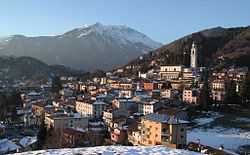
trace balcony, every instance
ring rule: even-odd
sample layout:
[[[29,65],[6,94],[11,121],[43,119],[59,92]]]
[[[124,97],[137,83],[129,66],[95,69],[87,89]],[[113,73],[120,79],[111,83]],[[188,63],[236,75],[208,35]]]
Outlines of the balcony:
[[[161,140],[163,142],[169,142],[169,137],[162,137]]]
[[[141,130],[144,131],[150,131],[150,128],[145,127],[141,127]]]
[[[131,135],[128,136],[128,141],[133,143],[134,141],[135,143],[135,138]]]
[[[162,132],[162,136],[170,136],[170,133],[168,132]]]
[[[142,132],[141,137],[145,138],[149,138],[151,137],[147,134],[143,133]]]

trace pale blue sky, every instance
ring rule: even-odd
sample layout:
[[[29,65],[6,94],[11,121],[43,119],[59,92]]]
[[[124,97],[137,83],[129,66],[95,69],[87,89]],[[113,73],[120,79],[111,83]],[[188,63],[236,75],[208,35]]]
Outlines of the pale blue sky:
[[[95,23],[98,21],[106,25],[125,25],[144,33],[155,40],[163,43],[167,43],[193,32],[208,28],[219,26],[225,27],[244,26],[250,25],[250,0],[39,0],[0,0],[0,36],[16,34],[22,34],[27,36],[50,35],[54,35],[66,32],[81,25]]]

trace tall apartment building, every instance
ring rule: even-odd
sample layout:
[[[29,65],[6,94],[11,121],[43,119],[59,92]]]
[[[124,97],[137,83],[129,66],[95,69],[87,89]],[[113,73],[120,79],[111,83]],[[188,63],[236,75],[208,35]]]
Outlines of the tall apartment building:
[[[188,122],[178,119],[179,118],[170,117],[163,115],[153,113],[142,117],[141,124],[141,145],[150,146],[159,145],[163,145],[174,148],[184,148],[186,144],[187,138],[187,126]]]
[[[106,103],[99,100],[85,100],[81,101],[76,101],[76,110],[78,113],[86,115],[93,119],[94,118],[101,118],[103,114],[103,111],[106,110],[107,105]]]

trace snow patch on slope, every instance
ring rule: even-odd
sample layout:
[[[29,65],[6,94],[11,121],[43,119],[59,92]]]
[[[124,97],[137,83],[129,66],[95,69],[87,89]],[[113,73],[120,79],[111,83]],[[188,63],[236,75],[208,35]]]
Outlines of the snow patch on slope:
[[[5,45],[14,37],[12,36],[4,36],[0,37],[0,44]]]
[[[77,38],[80,38],[90,34],[92,32],[93,32],[100,35],[105,35],[110,37],[115,40],[120,42],[122,44],[127,44],[128,42],[137,43],[141,43],[150,47],[151,49],[152,50],[158,48],[162,46],[162,44],[154,41],[144,34],[137,31],[131,28],[124,26],[117,26],[111,25],[107,26],[103,25],[102,24],[97,22],[96,24],[90,25],[84,25],[78,28],[79,32],[80,32]]]

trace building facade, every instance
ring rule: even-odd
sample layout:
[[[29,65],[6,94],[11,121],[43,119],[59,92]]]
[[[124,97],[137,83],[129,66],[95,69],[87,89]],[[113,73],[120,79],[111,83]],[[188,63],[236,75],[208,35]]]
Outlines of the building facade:
[[[47,129],[48,128],[54,127],[52,128],[61,130],[67,128],[76,127],[84,129],[87,127],[88,127],[89,117],[85,115],[81,115],[76,113],[72,114],[68,114],[62,113],[58,114],[57,112],[57,114],[49,115],[45,116],[45,124],[47,125]]]
[[[81,114],[89,116],[91,118],[101,118],[104,110],[106,110],[107,104],[104,102],[98,100],[94,101],[96,100],[87,100],[83,101],[76,101],[76,111]]]
[[[153,113],[142,117],[141,126],[141,144],[146,146],[163,145],[173,148],[183,148],[186,146],[187,136],[187,121],[183,121],[176,118],[175,118]]]

